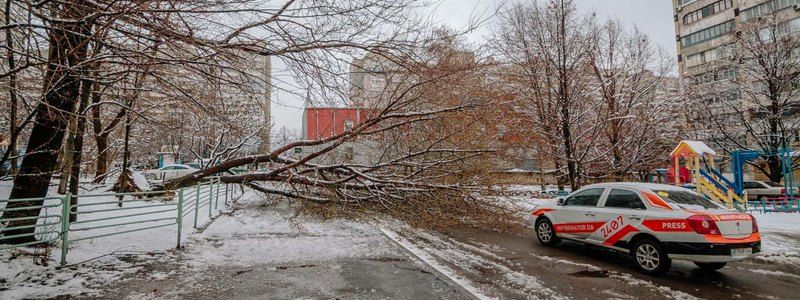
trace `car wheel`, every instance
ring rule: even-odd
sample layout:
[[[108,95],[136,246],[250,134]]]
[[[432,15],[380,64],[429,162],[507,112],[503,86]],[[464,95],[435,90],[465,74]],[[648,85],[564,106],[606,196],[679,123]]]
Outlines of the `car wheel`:
[[[537,238],[541,244],[547,246],[551,246],[555,245],[561,241],[556,235],[552,224],[550,220],[546,218],[540,218],[536,223],[536,232]]]
[[[694,262],[694,264],[704,271],[716,271],[726,266],[726,262],[708,263],[698,262]]]
[[[766,196],[762,195],[758,196],[756,200],[761,202],[765,202],[767,200]]]
[[[636,262],[637,266],[641,272],[651,275],[660,275],[665,273],[671,268],[671,259],[668,258],[667,254],[659,242],[650,238],[645,238],[635,243],[632,249],[632,253]]]

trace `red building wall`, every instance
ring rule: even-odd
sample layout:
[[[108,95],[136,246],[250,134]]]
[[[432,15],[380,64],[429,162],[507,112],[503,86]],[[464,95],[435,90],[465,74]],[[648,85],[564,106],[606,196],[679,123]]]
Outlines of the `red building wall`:
[[[304,138],[308,140],[314,140],[328,138],[344,132],[348,121],[352,122],[352,126],[356,126],[366,119],[365,110],[356,108],[306,108],[303,115],[303,120]]]

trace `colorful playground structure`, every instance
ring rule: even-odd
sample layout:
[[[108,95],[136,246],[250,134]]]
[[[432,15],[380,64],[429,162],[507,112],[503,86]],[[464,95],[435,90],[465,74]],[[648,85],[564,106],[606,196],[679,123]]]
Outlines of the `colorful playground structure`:
[[[794,153],[789,149],[783,149],[777,153],[764,154],[754,150],[736,150],[731,153],[731,166],[732,180],[725,177],[715,164],[714,158],[717,154],[714,150],[701,141],[685,141],[680,142],[670,155],[672,165],[666,169],[657,170],[660,176],[664,171],[668,183],[694,189],[700,194],[710,199],[722,203],[727,207],[741,210],[756,209],[760,204],[765,212],[769,203],[773,211],[800,211],[800,202],[794,195],[794,181],[792,169],[792,158]],[[763,201],[748,201],[747,191],[743,188],[744,176],[744,165],[748,162],[769,155],[780,155],[784,174],[783,182],[786,194],[779,198],[770,199],[771,203]],[[785,206],[779,209],[774,205],[779,204]]]

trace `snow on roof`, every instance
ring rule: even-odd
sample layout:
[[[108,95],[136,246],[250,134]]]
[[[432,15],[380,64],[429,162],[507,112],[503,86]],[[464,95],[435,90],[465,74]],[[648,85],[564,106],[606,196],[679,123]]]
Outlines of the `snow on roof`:
[[[716,155],[716,152],[708,146],[702,141],[693,141],[685,140],[680,142],[678,146],[672,151],[670,155],[671,157],[680,156],[688,156],[695,155],[699,156],[706,155]]]

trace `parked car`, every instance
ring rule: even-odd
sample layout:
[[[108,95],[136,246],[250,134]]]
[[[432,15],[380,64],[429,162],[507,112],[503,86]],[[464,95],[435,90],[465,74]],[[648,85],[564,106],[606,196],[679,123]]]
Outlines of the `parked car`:
[[[669,185],[646,183],[605,183],[586,186],[564,198],[559,198],[557,205],[535,207],[531,214],[537,238],[542,245],[553,246],[563,239],[599,246],[631,254],[641,272],[654,275],[662,274],[669,270],[673,259],[691,261],[704,270],[714,271],[724,267],[727,262],[742,260],[761,250],[761,242],[756,221],[750,214],[730,211],[690,190]]]
[[[152,170],[143,171],[141,172],[145,177],[148,181],[165,181],[177,178],[194,172],[200,170],[191,166],[182,164],[169,164],[171,165],[166,165],[158,169]]]
[[[764,201],[770,198],[777,198],[785,196],[786,192],[783,185],[774,182],[754,181],[743,181],[743,189],[747,192],[748,200],[757,200]]]

